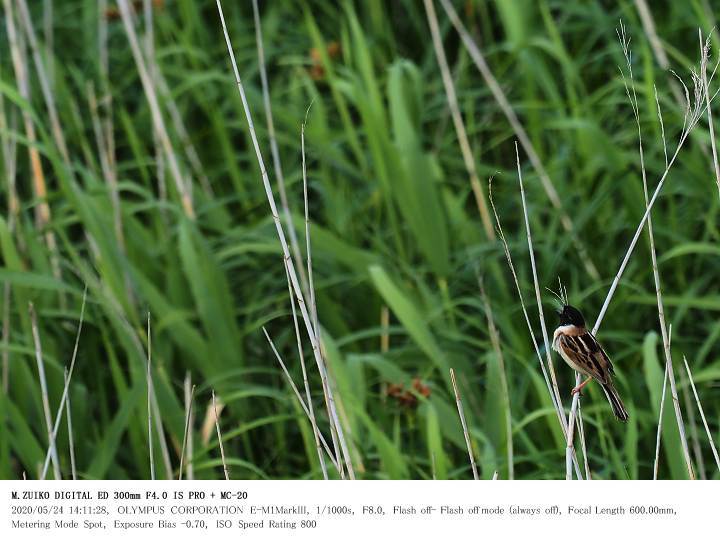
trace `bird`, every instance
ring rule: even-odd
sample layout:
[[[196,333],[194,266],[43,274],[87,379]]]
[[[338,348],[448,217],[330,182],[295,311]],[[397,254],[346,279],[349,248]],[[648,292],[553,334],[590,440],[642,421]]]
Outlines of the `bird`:
[[[579,393],[593,378],[599,382],[612,408],[615,417],[622,422],[626,422],[630,418],[620,397],[613,384],[612,377],[615,373],[612,363],[602,347],[593,335],[586,327],[584,318],[580,310],[564,302],[561,309],[557,311],[559,318],[559,324],[553,335],[552,347],[572,369],[588,377],[572,390],[572,394]]]

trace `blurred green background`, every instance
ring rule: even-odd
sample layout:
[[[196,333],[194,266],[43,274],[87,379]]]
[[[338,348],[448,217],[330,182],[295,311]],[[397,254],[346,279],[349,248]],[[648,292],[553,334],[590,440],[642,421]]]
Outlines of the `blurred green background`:
[[[311,429],[260,328],[266,325],[299,388],[302,380],[282,256],[213,1],[169,0],[136,4],[135,28],[145,55],[147,28],[154,30],[150,73],[178,168],[191,184],[195,220],[184,212],[174,169],[160,149],[139,72],[117,5],[93,0],[29,1],[30,15],[67,148],[67,158],[54,133],[18,1],[4,1],[0,34],[0,91],[3,103],[0,239],[4,360],[9,368],[0,405],[0,478],[37,478],[49,444],[27,302],[35,305],[53,419],[63,392],[63,369],[70,364],[85,284],[87,305],[70,392],[77,473],[80,478],[149,478],[146,382],[146,317],[151,314],[153,379],[163,431],[153,434],[157,477],[177,477],[185,423],[184,381],[188,374],[195,388],[191,477],[223,477],[211,406],[213,388],[224,406],[219,419],[231,478],[322,478]],[[290,209],[305,252],[300,132],[309,105],[305,136],[314,279],[323,346],[358,478],[473,478],[447,370],[455,368],[480,477],[510,477],[530,479],[565,477],[565,444],[529,336],[501,245],[483,226],[454,128],[422,1],[259,2],[273,118]],[[616,31],[621,19],[629,35],[650,190],[666,168],[654,89],[658,92],[670,154],[683,127],[683,109],[672,92],[674,77],[657,62],[634,1],[468,0],[452,2],[522,122],[599,274],[591,277],[521,147],[520,155],[541,287],[555,287],[560,276],[574,304],[593,322],[644,210],[635,124],[619,68],[627,72]],[[672,168],[652,215],[681,406],[697,476],[719,477],[681,361],[686,355],[713,435],[718,439],[720,407],[720,326],[718,194],[705,114]],[[582,409],[590,470],[599,479],[651,478],[663,381],[662,351],[648,241],[644,232],[598,334],[615,363],[617,386],[632,417],[627,425],[616,422],[598,385],[588,386]],[[538,323],[517,180],[513,130],[437,0],[434,6],[482,189],[493,174],[493,193],[537,335]],[[698,30],[711,31],[717,2],[652,2],[652,16],[670,67],[687,83],[699,60]],[[251,2],[225,2],[227,22],[271,181],[279,199],[265,116]],[[666,401],[659,477],[687,478],[672,406]],[[303,342],[318,424],[329,440],[319,378],[307,339]],[[482,280],[498,330],[504,370],[493,348],[478,279]],[[568,409],[575,375],[555,356],[562,401]],[[72,470],[65,420],[56,439],[63,478]],[[11,5],[23,77],[12,64],[7,7]],[[549,292],[542,291],[550,332],[556,324]],[[29,163],[37,155],[48,197],[38,192],[38,171]],[[717,32],[712,36],[711,68],[720,46]],[[509,411],[513,447],[509,457],[506,421]],[[196,149],[198,161],[188,155],[188,142]]]

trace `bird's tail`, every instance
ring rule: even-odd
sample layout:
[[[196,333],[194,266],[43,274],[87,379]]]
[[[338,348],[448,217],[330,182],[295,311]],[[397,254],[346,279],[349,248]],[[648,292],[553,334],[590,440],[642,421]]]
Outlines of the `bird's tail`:
[[[606,383],[608,384],[601,383],[604,392],[612,408],[614,414],[617,419],[625,423],[629,418],[629,416],[622,401],[619,396],[612,383]]]

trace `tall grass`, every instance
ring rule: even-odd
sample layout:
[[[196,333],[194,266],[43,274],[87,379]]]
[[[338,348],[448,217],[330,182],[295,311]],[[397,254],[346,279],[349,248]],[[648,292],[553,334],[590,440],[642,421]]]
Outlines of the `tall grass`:
[[[473,478],[472,455],[478,478],[563,478],[573,377],[566,365],[554,363],[555,385],[544,339],[529,340],[527,329],[552,331],[554,324],[547,290],[561,277],[574,304],[603,323],[601,340],[616,366],[616,383],[632,417],[627,425],[616,423],[600,390],[591,384],[582,400],[583,445],[570,451],[573,475],[596,479],[653,478],[656,443],[660,443],[657,478],[687,478],[688,466],[673,407],[660,408],[668,359],[687,359],[690,376],[676,379],[676,394],[703,401],[698,419],[678,400],[694,451],[689,460],[695,474],[718,478],[712,443],[718,436],[720,356],[718,214],[720,210],[709,121],[716,110],[712,81],[690,131],[673,89],[675,77],[658,64],[656,39],[646,31],[649,12],[670,68],[686,81],[696,63],[698,26],[706,36],[714,24],[700,3],[666,5],[662,14],[643,1],[618,5],[542,2],[265,2],[224,4],[226,26],[245,95],[239,96],[215,3],[192,1],[107,3],[76,0],[54,4],[4,1],[4,30],[0,36],[1,262],[4,394],[0,398],[0,478],[40,477],[54,432],[60,476],[84,478],[150,478],[149,419],[157,477],[308,478],[375,478]],[[489,236],[473,174],[480,180],[494,175],[493,198],[526,308],[522,307],[500,243]],[[633,114],[618,67],[627,63],[614,32],[620,18],[633,38]],[[47,391],[44,407],[28,303],[35,306]],[[152,392],[148,404],[147,313],[152,313]],[[519,139],[524,202],[517,186],[515,139]],[[656,275],[661,278],[665,324],[659,324]],[[83,320],[75,368],[63,377]],[[459,417],[450,367],[455,371],[466,431]],[[682,151],[666,157],[665,141],[682,141]],[[640,241],[651,220],[654,246]],[[638,161],[637,129],[642,130],[643,168]],[[458,35],[448,5],[467,33]],[[268,212],[269,200],[288,200]],[[525,232],[532,232],[531,262]]]

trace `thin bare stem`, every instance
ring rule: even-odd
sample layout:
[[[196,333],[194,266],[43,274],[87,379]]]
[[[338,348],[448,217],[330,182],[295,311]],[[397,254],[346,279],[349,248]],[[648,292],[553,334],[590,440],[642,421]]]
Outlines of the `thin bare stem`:
[[[74,438],[72,422],[70,398],[69,393],[65,403],[67,425],[69,444],[69,450],[71,466],[71,475],[73,480],[77,480],[77,474],[75,453],[74,442]],[[69,376],[67,368],[65,368],[64,377],[65,386],[69,386]]]
[[[664,408],[667,386],[668,367],[665,363],[664,375],[659,413],[656,437],[656,444],[653,471],[653,480],[657,480],[659,467],[659,460],[662,429]]]
[[[662,175],[651,198],[647,204],[645,212],[638,225],[628,248],[625,254],[611,285],[605,300],[592,330],[592,334],[596,334],[623,274],[655,202],[681,149],[686,141],[689,134],[698,120],[691,118],[692,122],[684,129],[681,135],[676,149]]]
[[[308,418],[310,419],[310,412],[304,401],[300,392],[291,377],[287,368],[266,329],[263,326],[263,331],[270,346],[288,381],[300,404]],[[342,464],[339,457],[336,462],[335,456],[331,451],[321,432],[317,429],[317,425],[315,423],[315,427],[317,430],[317,434],[326,452],[339,474],[342,474]],[[311,424],[313,424],[313,420],[311,418]]]
[[[381,326],[380,349],[383,354],[389,351],[390,344],[389,327],[389,309],[387,305],[383,305],[381,308]]]
[[[313,431],[319,460],[324,479],[328,479],[327,471],[320,443],[320,434],[315,417],[308,378],[305,363],[304,355],[302,347],[300,332],[295,305],[295,300],[291,290],[289,277],[287,277],[288,288],[297,346],[302,371],[307,403],[311,424]],[[340,459],[340,453],[337,447],[337,443],[333,441],[336,460]],[[286,274],[288,273],[286,265],[285,267]]]
[[[677,390],[672,363],[670,344],[665,317],[664,303],[663,302],[651,216],[647,215],[647,225],[651,256],[651,260],[657,300],[658,316],[663,342],[665,358],[668,369],[668,376],[679,430],[684,452],[686,464],[690,478],[694,479],[694,475],[680,407],[677,397]],[[648,188],[645,164],[638,102],[635,89],[629,45],[629,41],[626,37],[624,27],[621,22],[618,34],[625,57],[630,81],[629,88],[625,79],[626,92],[632,108],[636,123],[640,163],[641,169],[645,206],[648,207]]]
[[[453,80],[445,53],[433,0],[424,0],[426,13],[431,33],[433,45],[439,66],[455,130],[466,170],[469,176],[471,186],[486,235],[489,240],[494,241],[496,238],[486,200],[478,176],[475,162],[460,109]]]
[[[17,4],[19,8],[20,18],[22,20],[31,50],[42,92],[46,105],[53,135],[55,141],[68,170],[68,174],[72,175],[69,154],[56,107],[50,81],[50,77],[44,63],[27,5],[26,0],[17,0]]]
[[[665,167],[667,168],[668,164],[668,160],[667,147],[664,124],[661,107],[660,104],[657,89],[655,85],[653,85],[654,94],[655,98],[658,115],[659,122],[661,130],[661,138],[663,146],[664,157],[665,161]]]
[[[697,469],[697,478],[701,480],[706,480],[707,476],[702,451],[699,432],[691,397],[691,391],[688,385],[685,373],[681,371],[679,385],[679,392],[682,396],[684,410],[687,414],[687,424],[689,428],[689,437],[694,463]]]
[[[153,12],[151,0],[142,0],[143,5],[144,27],[145,32],[143,38],[144,46],[148,72],[154,88],[159,88],[157,75],[159,70],[155,57],[155,49]],[[166,170],[162,147],[160,141],[160,136],[156,127],[153,127],[153,132],[152,136],[155,155],[155,162],[156,174],[160,188],[158,192],[162,194],[166,193],[165,182],[165,176]]]
[[[34,342],[36,359],[38,369],[42,402],[50,453],[52,461],[55,479],[60,480],[62,479],[57,451],[50,410],[49,397],[41,344],[36,315],[33,304],[29,302],[29,312],[31,320],[32,333]]]
[[[331,414],[330,419],[336,431],[344,459],[351,479],[355,478],[352,462],[342,426],[338,417],[331,386],[327,386],[327,378],[325,364],[320,349],[320,342],[314,330],[313,322],[310,316],[290,253],[286,239],[279,217],[272,189],[259,145],[244,87],[242,83],[224,17],[220,0],[216,0],[219,15],[224,36],[236,83],[241,99],[253,146],[260,169],[264,187],[277,233],[288,268],[288,272],[303,320],[312,346],[313,352],[324,387],[327,391]]]
[[[562,401],[558,387],[551,352],[549,338],[545,321],[543,308],[532,241],[531,231],[529,223],[529,217],[522,178],[522,170],[520,165],[519,152],[518,146],[516,141],[515,145],[518,176],[523,212],[534,286],[538,308],[539,317],[546,355],[546,361],[556,401],[557,405],[562,405]],[[572,479],[573,458],[575,455],[573,440],[573,431],[568,431],[566,438],[566,479]],[[580,384],[580,375],[576,373],[576,385]]]
[[[156,80],[159,89],[176,133],[183,148],[194,174],[198,179],[202,188],[207,195],[212,197],[214,192],[194,144],[188,132],[177,104],[168,86],[167,81],[157,65],[157,62],[153,60],[155,64],[154,73]]]
[[[35,208],[35,220],[39,230],[45,232],[45,241],[50,253],[53,274],[56,278],[60,278],[60,267],[57,252],[57,244],[54,232],[48,226],[51,219],[51,212],[47,200],[47,187],[37,144],[37,136],[30,111],[26,108],[22,108],[22,114],[32,175],[32,185],[34,195],[38,202]],[[12,0],[3,0],[5,11],[5,20],[12,61],[16,78],[17,86],[20,96],[29,103],[31,101],[29,81],[29,76],[26,69],[27,63],[23,57],[23,49],[20,36],[15,25],[15,18]]]
[[[310,310],[310,314],[317,343],[322,346],[316,305],[313,273],[309,215],[307,174],[304,133],[308,115],[312,104],[306,110],[305,120],[301,126],[301,151],[304,207],[305,235],[307,262],[307,274]],[[329,409],[330,401],[332,394],[330,378],[328,375],[322,383],[328,411],[329,417],[332,421],[332,413]],[[344,470],[342,466],[341,456],[338,451],[338,442],[337,430],[331,422],[331,435],[336,455],[336,459],[341,466],[341,477],[344,477]],[[289,279],[289,269],[286,262],[286,274]],[[327,374],[327,368],[325,363],[324,365]],[[320,351],[322,357],[322,347]]]
[[[151,404],[152,392],[152,385],[151,362],[152,361],[151,346],[150,314],[148,311],[147,318],[147,368],[146,375],[147,397],[148,434],[148,444],[151,476],[151,480],[155,480],[155,469],[153,445],[152,420],[152,408]]]
[[[185,440],[186,446],[187,464],[186,468],[187,472],[187,480],[194,480],[194,468],[193,464],[194,454],[194,440],[192,430],[194,426],[194,404],[193,402],[195,386],[192,385],[190,373],[188,370],[184,383],[184,392],[187,416],[186,423],[187,431],[187,437]],[[182,477],[182,465],[180,471]]]
[[[538,175],[545,192],[554,208],[558,211],[563,227],[571,237],[580,258],[587,271],[593,279],[598,280],[600,276],[585,247],[579,239],[576,227],[568,214],[564,209],[557,191],[525,130],[499,84],[490,69],[482,53],[463,24],[449,0],[439,0],[462,40],[471,57],[500,108],[506,117],[519,141]]]
[[[711,145],[712,153],[712,158],[718,191],[720,196],[720,165],[718,159],[713,122],[710,104],[710,97],[707,79],[707,58],[709,53],[710,41],[710,34],[704,44],[703,42],[701,28],[698,29],[701,50],[709,51],[701,56],[702,59],[700,69],[700,73],[703,83],[707,117],[708,121]]]
[[[717,450],[702,407],[692,376],[686,357],[684,355],[683,358],[687,374],[700,415],[705,429],[718,470],[720,471],[720,457]]]
[[[522,169],[520,164],[519,153],[517,142],[515,142],[516,159],[519,185],[525,226],[534,287],[540,323],[546,354],[546,361],[557,402],[561,405],[561,398],[558,386],[552,359],[550,343],[547,328],[545,321],[542,301],[533,246],[527,206],[522,176]]]
[[[497,211],[495,207],[492,195],[492,179],[490,179],[488,194],[491,207],[497,226],[497,232],[503,246],[505,254],[514,282],[523,313],[531,338],[551,400],[560,424],[564,436],[567,440],[568,422],[554,392],[533,330],[526,307],[513,262]],[[578,479],[582,478],[574,449],[572,455]]]
[[[450,372],[451,380],[454,391],[456,402],[456,404],[462,427],[468,453],[473,476],[475,480],[479,480],[479,477],[472,448],[471,442],[464,414],[462,403],[456,381],[454,370],[451,367]]]
[[[308,295],[308,281],[302,263],[302,258],[297,234],[293,223],[286,190],[285,182],[275,130],[271,104],[265,59],[264,43],[262,33],[262,28],[257,0],[253,0],[253,10],[254,22],[263,100],[271,152],[275,174],[276,175],[282,211],[290,240],[290,245],[303,289]],[[303,154],[303,165],[304,163],[304,152]]]
[[[160,446],[161,457],[162,457],[166,475],[164,479],[171,480],[174,478],[174,472],[172,466],[168,444],[162,422],[162,418],[156,394],[153,385],[152,394],[153,420],[155,424],[155,429]]]
[[[215,424],[221,456],[225,479],[229,481],[229,473],[225,457],[223,445],[223,441],[221,433],[219,424],[218,415],[214,390],[212,390],[212,401],[215,420]]]
[[[192,439],[192,436],[189,437],[191,415],[192,403],[195,391],[195,386],[193,385],[188,398],[186,396],[186,406],[184,430],[182,445],[181,455],[180,459],[178,480],[182,480],[183,472],[183,465],[188,439],[188,438]],[[189,382],[186,378],[186,383]]]
[[[81,307],[77,331],[67,379],[64,386],[63,391],[56,415],[52,430],[53,440],[56,440],[57,435],[61,421],[63,409],[69,397],[69,385],[73,375],[79,344],[82,327],[84,319],[84,315],[88,289],[86,285],[84,290]],[[45,458],[41,476],[42,481],[46,477],[52,452],[49,447]]]
[[[581,448],[583,456],[584,467],[585,471],[585,480],[592,480],[591,471],[589,465],[589,460],[587,452],[585,437],[584,426],[582,415],[582,410],[581,403],[578,403],[578,425],[581,442]]]
[[[309,297],[311,313],[315,334],[320,343],[320,331],[318,321],[313,275],[309,212],[308,197],[308,189],[306,159],[305,146],[305,128],[310,109],[312,104],[307,108],[305,119],[301,126],[301,146],[302,168],[304,207],[305,232],[307,267],[307,272],[309,288]]]

